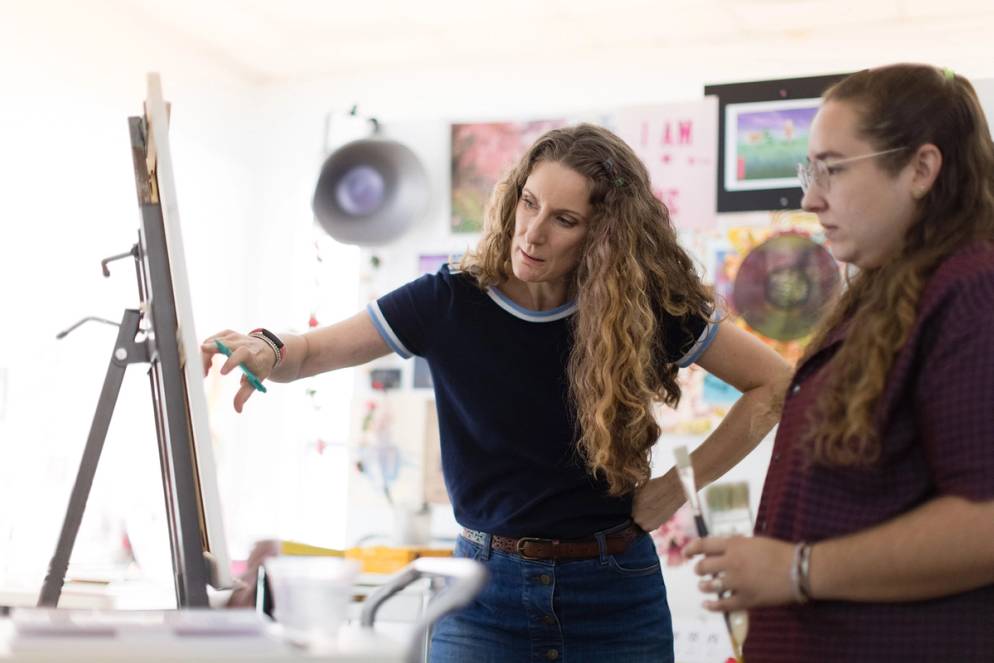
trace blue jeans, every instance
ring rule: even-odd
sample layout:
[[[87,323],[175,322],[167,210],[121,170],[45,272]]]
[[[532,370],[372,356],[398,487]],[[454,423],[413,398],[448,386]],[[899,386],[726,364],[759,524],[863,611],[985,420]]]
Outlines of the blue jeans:
[[[644,534],[630,544],[624,554],[605,555],[603,535],[624,527],[624,525],[597,534],[601,544],[601,555],[595,559],[548,561],[526,560],[459,537],[454,556],[476,559],[486,566],[490,577],[479,597],[465,609],[441,619],[432,631],[429,659],[430,663],[497,662],[617,663],[672,662],[674,658],[672,625],[658,556],[650,537]]]

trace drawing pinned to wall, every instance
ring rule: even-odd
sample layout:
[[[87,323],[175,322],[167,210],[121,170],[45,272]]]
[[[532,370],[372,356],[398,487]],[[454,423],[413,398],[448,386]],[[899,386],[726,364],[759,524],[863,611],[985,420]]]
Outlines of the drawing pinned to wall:
[[[731,319],[739,326],[749,330],[793,364],[799,359],[810,336],[826,308],[841,289],[843,268],[824,247],[824,234],[815,215],[802,212],[772,212],[770,224],[762,227],[738,227],[729,229],[727,238],[732,250],[723,255],[723,269],[732,281],[732,291],[727,300],[730,306]]]
[[[801,212],[774,212],[764,216],[768,223],[730,227],[724,234],[697,233],[707,255],[700,257],[706,268],[705,280],[710,280],[726,322],[748,330],[793,364],[798,360],[822,312],[841,287],[842,268],[825,249],[823,232],[814,215]],[[683,393],[677,408],[659,406],[656,417],[664,434],[705,435],[718,424],[740,395],[739,391],[695,365],[678,373],[677,381]]]
[[[658,554],[668,567],[674,567],[682,565],[688,561],[683,556],[683,550],[697,535],[692,512],[688,504],[684,504],[672,517],[650,533]]]
[[[723,305],[727,305],[731,298],[734,285],[734,276],[740,261],[740,256],[730,249],[720,251],[715,254],[714,261],[715,269],[713,273],[715,294],[720,298]]]
[[[374,397],[367,400],[357,422],[358,435],[356,446],[352,449],[353,473],[350,483],[350,502],[362,505],[419,508],[424,504],[449,504],[442,473],[440,440],[434,400],[416,392],[404,390],[390,390],[385,392],[375,392]]]
[[[485,207],[494,187],[506,173],[535,141],[545,132],[566,125],[565,119],[523,122],[452,124],[452,133],[451,231],[457,233],[473,233],[482,231]]]
[[[796,166],[806,158],[809,128],[820,103],[820,99],[807,100],[776,101],[726,106],[726,122],[727,130],[724,177],[726,191],[736,191],[799,186]]]
[[[420,254],[418,257],[418,274],[434,274],[440,269],[442,265],[448,262],[454,262],[455,258],[446,253],[438,253],[434,254]]]
[[[692,435],[700,435],[708,433],[716,427],[741,394],[737,389],[695,365],[679,371],[677,382],[681,389],[681,400],[676,408],[660,407],[657,416],[657,420],[664,434]]]
[[[681,390],[681,399],[675,408],[662,405],[657,406],[656,419],[664,434],[695,435],[705,434],[714,428],[728,410],[728,406],[722,403],[711,403],[705,400],[705,379],[708,373],[695,364],[680,371],[677,377],[677,382]]]
[[[630,145],[648,169],[654,194],[668,207],[673,225],[680,231],[699,231],[713,229],[716,223],[716,184],[713,177],[717,154],[717,98],[706,97],[698,101],[647,107],[636,107],[623,109],[612,115],[615,132]]]
[[[704,402],[716,406],[731,407],[738,399],[741,394],[741,392],[722,380],[709,373],[704,376],[701,397]]]
[[[841,281],[840,268],[828,251],[801,231],[786,231],[775,234],[750,250],[743,259],[736,274],[731,300],[737,313],[744,319],[751,329],[770,339],[787,342],[798,340],[810,335],[825,308],[838,291]]]
[[[362,422],[360,438],[355,451],[355,468],[386,501],[390,505],[394,505],[394,485],[401,471],[402,457],[400,450],[392,436],[392,419],[389,409],[381,402],[370,400],[366,404]]]
[[[424,429],[421,423],[425,417],[423,395],[402,389],[374,390],[357,414],[355,429],[357,434],[350,456],[354,471],[350,481],[350,501],[356,504],[375,506],[398,506],[408,508],[418,508],[425,502],[423,490]]]

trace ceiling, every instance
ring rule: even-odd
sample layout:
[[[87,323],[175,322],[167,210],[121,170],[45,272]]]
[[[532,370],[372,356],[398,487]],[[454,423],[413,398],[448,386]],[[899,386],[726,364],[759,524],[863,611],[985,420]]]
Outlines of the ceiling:
[[[109,11],[126,13],[163,34],[248,82],[266,84],[325,78],[393,74],[439,69],[555,68],[582,63],[603,72],[650,67],[676,75],[734,80],[779,73],[821,73],[898,60],[914,60],[952,66],[971,76],[994,75],[994,54],[989,35],[994,27],[994,3],[989,0],[792,0],[501,0],[497,4],[466,0],[361,0],[109,0],[93,4],[92,12]]]

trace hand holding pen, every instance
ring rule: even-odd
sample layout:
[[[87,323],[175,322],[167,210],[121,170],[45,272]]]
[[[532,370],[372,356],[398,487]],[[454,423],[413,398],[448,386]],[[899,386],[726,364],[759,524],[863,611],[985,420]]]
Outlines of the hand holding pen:
[[[225,375],[237,367],[243,371],[240,387],[234,398],[234,409],[240,413],[245,403],[254,391],[267,392],[263,382],[272,372],[274,363],[272,350],[265,342],[251,336],[229,331],[224,331],[210,337],[202,343],[201,348],[204,375],[208,375],[214,355],[221,354],[227,357],[220,370],[221,375]]]

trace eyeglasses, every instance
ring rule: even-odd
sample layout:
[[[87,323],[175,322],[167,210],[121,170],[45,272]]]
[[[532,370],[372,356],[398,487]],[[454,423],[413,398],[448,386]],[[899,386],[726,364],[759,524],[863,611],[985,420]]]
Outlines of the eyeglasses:
[[[893,153],[905,149],[905,146],[837,160],[830,162],[820,159],[811,160],[797,164],[797,173],[803,193],[807,193],[813,182],[826,192],[830,191],[830,176],[835,173],[835,167],[841,165]]]

